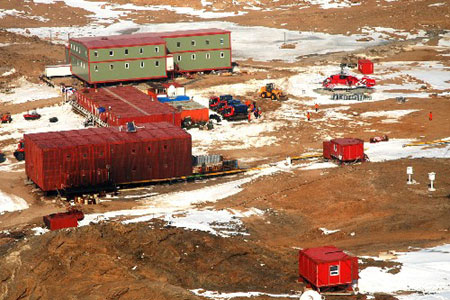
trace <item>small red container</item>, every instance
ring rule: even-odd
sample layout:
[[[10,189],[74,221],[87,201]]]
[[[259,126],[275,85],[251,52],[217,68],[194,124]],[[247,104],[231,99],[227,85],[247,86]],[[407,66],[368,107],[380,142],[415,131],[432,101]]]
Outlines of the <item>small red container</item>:
[[[73,227],[77,227],[78,225],[78,221],[83,219],[85,217],[84,216],[83,212],[76,210],[77,211],[72,211],[70,212],[53,214],[46,216],[43,217],[43,220],[46,226],[51,230],[55,230],[65,228]]]
[[[363,161],[365,160],[364,147],[364,141],[360,139],[350,138],[341,138],[323,142],[323,157],[326,159],[335,159],[342,162]]]
[[[180,107],[181,111],[181,120],[183,120],[187,117],[191,117],[192,123],[205,122],[209,122],[209,109],[194,101],[190,100],[188,101],[176,101],[166,102],[165,104],[170,106],[178,110]]]
[[[99,117],[102,121],[106,122],[109,126],[115,126],[124,125],[128,122],[134,122],[137,124],[159,122],[167,122],[175,125],[181,127],[181,113],[177,111],[173,108],[157,101],[150,96],[131,86],[120,86],[116,87],[112,87],[95,89],[91,88],[80,90],[76,92],[76,99],[77,103],[93,114]]]
[[[359,277],[358,274],[358,258],[347,254],[342,250],[333,246],[326,246],[322,247],[304,249],[299,251],[299,280],[301,281],[305,280],[318,290],[322,290],[326,288],[333,287],[342,286],[342,288],[347,288],[351,286],[351,284],[356,283]]]
[[[363,74],[373,74],[374,71],[374,67],[373,62],[367,59],[361,59],[359,60],[358,61],[358,70]]]

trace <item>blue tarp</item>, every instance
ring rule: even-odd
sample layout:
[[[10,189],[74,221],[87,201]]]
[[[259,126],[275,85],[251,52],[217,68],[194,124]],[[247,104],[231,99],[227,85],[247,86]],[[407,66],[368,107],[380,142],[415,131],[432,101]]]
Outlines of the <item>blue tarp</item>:
[[[99,107],[98,110],[99,113],[102,113],[106,111],[107,110],[103,107]]]
[[[162,97],[157,97],[158,101],[162,103],[177,101],[189,101],[190,99],[190,97],[188,96],[181,95],[179,96],[174,97],[176,98]]]

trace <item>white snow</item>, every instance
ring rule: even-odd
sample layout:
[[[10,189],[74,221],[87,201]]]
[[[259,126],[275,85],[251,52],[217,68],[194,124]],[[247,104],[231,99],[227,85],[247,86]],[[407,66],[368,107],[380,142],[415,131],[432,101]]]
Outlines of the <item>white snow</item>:
[[[9,71],[7,71],[0,75],[2,77],[10,76],[11,75],[15,73],[16,72],[15,68],[10,69]]]
[[[283,294],[274,294],[262,292],[237,292],[227,293],[216,291],[208,291],[201,289],[194,289],[190,291],[196,295],[201,297],[218,300],[223,300],[237,298],[247,298],[258,297],[281,298],[290,298],[299,299],[299,295]]]
[[[304,0],[308,3],[312,5],[320,5],[321,9],[340,8],[345,8],[353,6],[361,5],[361,3],[357,2],[353,2],[349,0]]]
[[[340,229],[332,230],[330,230],[326,228],[319,228],[319,230],[321,230],[323,235],[328,235],[333,234],[340,231]]]
[[[37,111],[42,117],[38,120],[28,121],[23,118],[23,114],[16,114],[12,115],[13,122],[4,124],[0,128],[0,140],[15,139],[21,139],[24,133],[31,133],[66,130],[79,129],[84,128],[84,118],[72,112],[70,104],[66,104],[62,105],[58,105],[39,109]],[[52,117],[57,117],[59,121],[55,123],[50,123],[48,119]]]
[[[425,146],[404,147],[402,146],[409,143],[413,140],[403,139],[390,139],[390,141],[371,144],[364,144],[367,149],[365,152],[369,157],[370,161],[374,162],[378,162],[391,160],[395,160],[405,158],[450,158],[450,145],[446,145],[438,147],[434,146]]]
[[[361,292],[366,293],[373,293],[380,292],[393,294],[400,299],[427,300],[436,300],[449,299],[450,295],[450,243],[442,246],[411,252],[405,252],[395,253],[399,257],[394,260],[402,264],[400,272],[396,274],[387,273],[387,271],[377,267],[369,267],[361,271],[358,285]],[[404,292],[413,292],[415,293],[405,295]]]
[[[40,227],[35,227],[31,229],[34,233],[34,235],[42,235],[50,231],[46,228]]]
[[[24,78],[20,78],[17,82],[13,83],[16,87],[10,91],[13,93],[0,93],[0,101],[4,103],[13,104],[18,104],[30,101],[52,98],[61,96],[57,89],[44,84],[36,84],[29,82]],[[8,76],[3,74],[2,76]]]
[[[382,111],[377,111],[365,112],[359,115],[364,118],[380,117],[387,118],[385,119],[380,122],[385,123],[393,123],[398,122],[399,119],[405,116],[414,112],[419,111],[419,110],[414,109],[411,109],[407,110],[402,110]]]
[[[187,30],[191,29],[218,28],[232,31],[231,35],[234,59],[246,59],[251,58],[258,61],[267,61],[275,59],[279,59],[287,61],[295,61],[298,56],[313,54],[320,54],[339,51],[349,51],[383,43],[383,40],[377,38],[372,41],[365,42],[357,41],[365,35],[337,35],[315,32],[303,32],[259,26],[242,26],[232,22],[218,21],[167,23],[136,24],[132,21],[126,20],[121,20],[110,25],[100,24],[91,25],[80,27],[50,27],[28,28],[12,28],[7,30],[18,33],[28,35],[25,31],[28,30],[31,35],[36,35],[44,39],[49,37],[49,31],[51,30],[55,37],[58,33],[59,43],[66,43],[68,33],[71,37],[80,36],[93,36],[119,34],[137,32],[135,33],[170,31],[175,31],[181,28]],[[284,42],[284,34],[286,33],[288,37],[288,43],[297,43],[296,49],[280,49],[281,44]],[[96,5],[103,2],[88,2]]]
[[[17,196],[8,194],[1,191],[0,192],[0,214],[1,214],[5,212],[10,212],[27,209],[29,207],[26,201],[23,199]]]

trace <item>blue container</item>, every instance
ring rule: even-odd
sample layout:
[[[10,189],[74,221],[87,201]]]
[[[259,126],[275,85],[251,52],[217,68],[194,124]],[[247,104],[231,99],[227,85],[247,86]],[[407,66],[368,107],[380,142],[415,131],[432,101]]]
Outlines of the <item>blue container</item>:
[[[234,105],[235,113],[236,114],[247,114],[248,110],[248,109],[247,105],[243,104],[237,104],[239,105]]]
[[[178,101],[188,101],[190,100],[189,96],[179,95],[181,96],[176,96],[175,98],[163,97],[157,97],[158,101],[162,103]]]

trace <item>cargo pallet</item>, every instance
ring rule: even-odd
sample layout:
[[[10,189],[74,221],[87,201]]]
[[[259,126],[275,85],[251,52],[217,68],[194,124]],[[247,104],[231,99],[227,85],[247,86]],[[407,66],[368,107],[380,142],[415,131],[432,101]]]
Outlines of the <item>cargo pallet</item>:
[[[89,118],[93,120],[94,124],[100,127],[108,127],[108,124],[102,121],[97,115],[93,114],[77,103],[77,101],[73,100],[71,100],[70,103],[72,105],[72,109],[77,113],[87,118]]]

